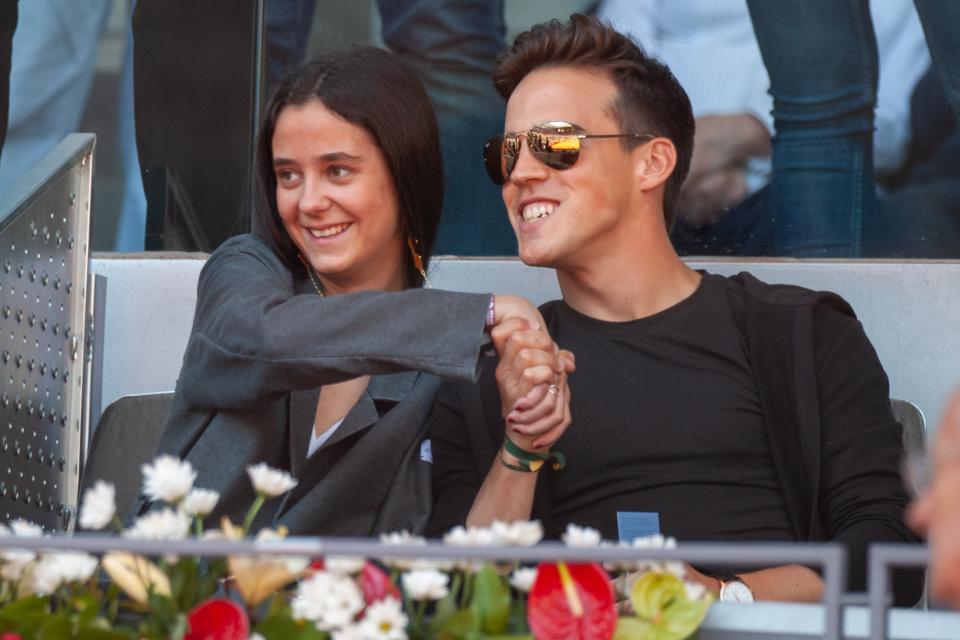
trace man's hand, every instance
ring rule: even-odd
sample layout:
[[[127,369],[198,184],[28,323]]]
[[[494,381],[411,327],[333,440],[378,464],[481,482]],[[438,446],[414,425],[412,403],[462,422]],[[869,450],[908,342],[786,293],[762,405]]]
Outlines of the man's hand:
[[[931,594],[955,607],[960,607],[960,391],[952,399],[938,429],[934,446],[931,451],[933,470],[933,483],[929,490],[911,506],[908,516],[909,523],[920,535],[926,535],[931,552],[931,559],[929,571]]]

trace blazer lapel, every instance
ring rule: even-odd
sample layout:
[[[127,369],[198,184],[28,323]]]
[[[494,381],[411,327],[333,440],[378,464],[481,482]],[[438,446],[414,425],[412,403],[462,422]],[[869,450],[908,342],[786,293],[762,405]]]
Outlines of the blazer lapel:
[[[296,478],[300,478],[306,458],[314,422],[320,392],[320,388],[290,392],[290,422],[289,435],[290,467],[292,475]]]

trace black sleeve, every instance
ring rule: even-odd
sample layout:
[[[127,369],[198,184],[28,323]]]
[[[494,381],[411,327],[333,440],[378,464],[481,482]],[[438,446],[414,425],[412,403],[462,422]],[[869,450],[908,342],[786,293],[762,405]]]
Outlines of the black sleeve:
[[[888,379],[872,346],[859,322],[824,305],[818,305],[814,318],[817,342],[815,350],[821,423],[821,439],[820,516],[828,539],[845,543],[849,554],[849,584],[853,590],[865,589],[868,548],[871,543],[891,543],[918,542],[917,538],[904,523],[904,515],[908,499],[899,471],[903,454],[902,429],[894,419],[890,408]],[[916,603],[922,589],[922,572],[905,572],[896,589],[898,603]]]
[[[432,537],[440,537],[455,526],[464,524],[485,476],[477,466],[465,416],[465,407],[458,389],[463,383],[448,382],[443,385],[436,398],[433,410],[428,422],[433,457],[432,476],[433,511],[427,534]]]
[[[461,380],[474,380],[481,345],[486,341],[484,330],[489,295],[417,289],[393,293],[369,291],[333,296],[297,295],[293,276],[267,247],[250,236],[239,236],[225,243],[210,257],[200,274],[195,318],[177,390],[192,407],[211,409],[250,409],[292,390],[308,389],[362,375],[417,370]]]

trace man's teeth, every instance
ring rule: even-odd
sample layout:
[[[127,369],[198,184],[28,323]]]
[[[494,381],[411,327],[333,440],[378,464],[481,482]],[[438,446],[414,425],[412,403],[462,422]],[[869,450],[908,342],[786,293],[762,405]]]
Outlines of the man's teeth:
[[[536,220],[550,215],[555,211],[555,205],[551,204],[532,204],[525,207],[522,213],[523,221],[529,221]]]
[[[348,224],[343,224],[321,229],[308,229],[311,235],[316,238],[320,238],[333,236],[343,232],[351,225]]]

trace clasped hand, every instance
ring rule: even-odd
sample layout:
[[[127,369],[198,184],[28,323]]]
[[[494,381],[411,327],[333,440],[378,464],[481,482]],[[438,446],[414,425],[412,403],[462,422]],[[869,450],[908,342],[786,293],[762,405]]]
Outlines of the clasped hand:
[[[560,438],[571,421],[569,408],[570,392],[566,377],[575,370],[575,358],[571,352],[560,349],[546,331],[544,321],[535,307],[525,299],[513,296],[496,296],[496,325],[491,329],[490,334],[499,359],[496,376],[501,402],[501,413],[506,423],[507,435],[517,445],[524,450],[545,452]]]

